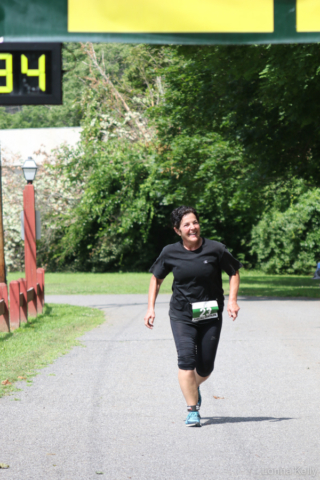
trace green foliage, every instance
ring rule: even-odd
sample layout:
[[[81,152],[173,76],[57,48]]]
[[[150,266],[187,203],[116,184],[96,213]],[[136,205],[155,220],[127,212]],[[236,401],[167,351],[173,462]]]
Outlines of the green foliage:
[[[113,75],[108,68],[105,57],[101,55],[89,44],[83,48],[86,53],[90,74],[84,86],[81,102],[81,109],[83,113],[81,142],[76,150],[61,149],[54,172],[57,177],[66,178],[73,190],[81,193],[73,204],[62,212],[58,218],[48,219],[48,227],[52,230],[56,229],[56,235],[49,247],[45,263],[52,269],[73,269],[85,271],[104,271],[109,269],[143,270],[153,261],[158,251],[153,245],[158,243],[156,235],[149,235],[154,215],[154,206],[150,193],[151,185],[148,179],[154,154],[154,129],[149,128],[145,114],[146,108],[160,101],[162,84],[156,74],[152,77],[152,73],[163,60],[163,56],[156,57],[156,53],[149,53],[144,46],[130,47],[121,75]],[[129,77],[134,88],[129,88]]]
[[[171,144],[167,146],[157,139],[153,127],[149,125],[144,114],[146,107],[137,106],[137,110],[129,110],[125,114],[110,109],[119,98],[118,93],[126,96],[126,86],[122,83],[111,86],[105,78],[84,92],[85,113],[82,138],[78,151],[63,150],[59,170],[75,185],[82,185],[83,193],[76,207],[63,215],[64,234],[60,242],[56,242],[55,247],[60,249],[57,259],[56,268],[62,268],[66,265],[78,270],[106,271],[111,269],[146,270],[164,245],[177,240],[169,223],[169,214],[174,207],[183,203],[195,205],[199,210],[204,235],[223,241],[238,255],[248,250],[250,228],[259,205],[256,201],[253,189],[248,189],[254,169],[243,165],[241,150],[230,146],[217,134],[187,136],[182,134],[172,139]],[[148,87],[144,93],[140,90],[141,104],[149,105],[154,95]],[[135,102],[129,100],[125,102],[134,108]]]
[[[244,161],[243,151],[240,142],[225,140],[214,121],[214,111],[217,107],[217,100],[212,93],[212,65],[208,65],[201,49],[186,49],[187,54],[177,47],[173,47],[167,52],[171,62],[161,70],[166,86],[166,90],[163,102],[148,111],[151,119],[157,127],[158,145],[153,178],[156,192],[164,205],[168,205],[171,209],[182,204],[191,204],[197,208],[201,216],[202,231],[204,235],[226,243],[236,256],[250,264],[251,260],[249,244],[251,228],[257,216],[262,212],[263,206],[259,198],[259,185],[256,165]],[[211,55],[217,53],[216,49],[209,48]]]
[[[23,187],[24,183],[21,173],[17,171],[14,167],[9,167],[6,165],[2,165],[1,174],[2,172],[2,196],[3,218],[5,253],[5,260],[7,271],[13,271],[22,269],[24,266],[24,246],[21,237],[21,224],[20,215],[23,208]]]
[[[96,154],[90,157],[91,170],[87,177],[83,194],[79,202],[74,209],[70,210],[64,220],[69,226],[61,242],[61,254],[58,265],[72,264],[73,268],[81,270],[104,271],[108,268],[121,268],[125,264],[127,269],[139,269],[139,263],[144,261],[145,256],[150,263],[150,257],[147,249],[143,254],[143,246],[146,242],[149,232],[152,215],[152,204],[148,200],[148,193],[141,187],[148,174],[148,167],[145,163],[145,159],[148,155],[148,150],[140,145],[130,144],[123,139],[121,143],[109,141],[100,145]],[[73,158],[73,162],[79,160],[78,166],[83,163],[80,156]],[[134,252],[139,252],[137,256]]]
[[[172,47],[171,52],[171,64],[162,70],[167,89],[164,102],[149,112],[157,127],[162,149],[159,165],[167,165],[170,154],[180,168],[180,176],[171,182],[171,195],[164,194],[164,198],[171,200],[174,205],[187,202],[196,205],[202,213],[205,234],[213,236],[232,247],[233,252],[248,264],[254,264],[257,256],[262,267],[264,244],[258,249],[256,240],[250,253],[250,241],[252,228],[261,220],[267,232],[271,214],[282,216],[293,202],[298,206],[311,186],[320,184],[318,121],[314,99],[319,96],[318,65],[319,49],[317,45],[276,45],[270,46],[226,47]],[[273,261],[280,267],[270,267],[270,271],[310,271],[310,267],[314,268],[316,251],[312,251],[310,244],[305,238],[317,237],[319,231],[306,231],[317,226],[312,223],[304,231],[297,229],[294,235],[300,246],[298,258],[292,268],[292,258],[282,263],[280,249],[274,256]],[[220,144],[228,145],[228,154],[223,156],[219,154],[202,155],[209,135],[220,139]],[[204,143],[196,155],[195,140]],[[297,254],[297,247],[287,245],[287,249],[292,248]],[[190,170],[189,186],[185,180]],[[198,179],[204,188],[199,190]],[[193,160],[195,169],[189,168]],[[189,171],[183,172],[183,164]]]
[[[196,132],[203,134],[213,130],[219,133],[236,144],[240,144],[247,162],[255,165],[261,184],[291,175],[306,179],[316,186],[320,185],[320,164],[319,119],[316,98],[320,96],[319,67],[319,45],[297,45],[190,47],[173,47],[173,57],[179,57],[179,62],[173,63],[164,73],[168,87],[165,104],[161,107],[159,129],[159,134],[166,141],[182,132],[192,136]]]
[[[317,213],[310,206],[320,184],[320,173],[317,105],[314,99],[319,96],[319,45],[303,45],[188,47],[173,46],[64,44],[64,86],[65,104],[60,107],[26,107],[16,114],[0,113],[0,126],[56,126],[81,124],[83,130],[80,144],[73,150],[63,147],[58,154],[55,168],[47,168],[48,180],[40,180],[36,187],[40,205],[45,198],[43,239],[38,243],[39,260],[51,270],[76,270],[102,272],[110,270],[146,270],[164,246],[177,240],[169,221],[170,211],[180,204],[191,204],[199,210],[203,235],[224,242],[248,268],[258,263],[267,272],[311,272],[319,253]],[[21,243],[18,237],[19,225],[9,214],[6,234],[10,242],[11,269],[20,268],[22,262]],[[15,198],[13,182],[7,182]],[[49,209],[49,198],[54,201]]]
[[[241,149],[234,147],[233,148],[216,133],[208,133],[204,135],[197,135],[189,136],[182,134],[177,136],[171,140],[170,146],[161,149],[154,162],[152,175],[149,181],[152,183],[152,197],[158,196],[164,205],[170,206],[170,210],[181,204],[193,205],[199,212],[201,219],[202,235],[226,243],[238,257],[242,253],[248,251],[247,247],[252,223],[259,208],[253,190],[250,190],[250,179],[253,170],[243,165],[243,159]]]
[[[297,200],[284,211],[274,208],[265,214],[257,225],[252,229],[252,250],[257,256],[259,265],[262,270],[268,273],[299,273],[309,274],[314,273],[315,267],[320,258],[320,189],[313,189],[301,195]]]

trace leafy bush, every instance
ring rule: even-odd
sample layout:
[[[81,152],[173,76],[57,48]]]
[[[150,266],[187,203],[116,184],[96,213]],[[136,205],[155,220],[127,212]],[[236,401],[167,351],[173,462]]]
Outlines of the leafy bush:
[[[64,50],[64,66],[68,72],[64,77],[65,104],[46,111],[48,107],[26,107],[14,115],[0,109],[0,127],[80,124],[83,128],[81,140],[75,149],[61,148],[51,165],[49,160],[39,172],[35,184],[37,205],[42,214],[42,237],[38,244],[38,262],[50,270],[107,271],[118,270],[145,271],[164,246],[178,240],[170,225],[170,212],[180,204],[191,204],[199,210],[203,235],[225,243],[247,267],[258,266],[270,273],[310,273],[320,259],[319,232],[319,173],[317,128],[309,143],[309,133],[313,120],[309,107],[316,109],[314,92],[318,90],[317,57],[310,55],[317,48],[308,46],[191,47],[131,45],[68,44]],[[20,214],[24,180],[13,168],[4,173],[4,216],[6,259],[9,270],[23,269],[23,243],[20,239]],[[301,56],[308,69],[299,69],[299,88],[292,88],[297,69],[291,66],[291,60],[297,65]],[[286,69],[281,68],[287,54]],[[290,96],[284,102],[283,91]]]
[[[158,195],[163,205],[167,205],[171,210],[182,204],[191,205],[196,208],[201,218],[202,234],[206,237],[225,243],[237,257],[244,253],[248,254],[251,228],[257,213],[261,207],[251,181],[251,176],[254,169],[243,166],[242,150],[224,141],[218,133],[209,133],[205,135],[186,135],[182,134],[171,140],[167,148],[163,148],[155,158],[150,179],[152,183],[151,196]]]
[[[308,274],[313,273],[317,262],[320,261],[320,189],[313,189],[308,192],[301,195],[294,204],[290,206],[283,212],[275,208],[264,214],[262,218],[252,231],[252,253],[256,254],[258,259],[258,266],[267,273],[285,273]]]
[[[148,234],[152,217],[152,203],[148,201],[148,193],[142,186],[149,173],[149,165],[144,161],[148,154],[147,149],[140,145],[130,144],[124,138],[121,143],[110,141],[96,145],[98,152],[90,158],[91,167],[90,172],[84,172],[85,177],[85,186],[79,202],[73,209],[69,209],[61,220],[66,227],[64,233],[59,242],[61,254],[56,260],[56,267],[60,269],[67,265],[75,270],[86,271],[102,271],[125,268],[129,270],[141,268],[143,257],[149,250],[144,248],[148,238]],[[85,160],[73,152],[72,165],[79,160],[78,165],[83,165]],[[71,166],[64,165],[64,172]],[[75,179],[73,186],[77,185],[79,180]],[[76,166],[72,171],[77,175]]]

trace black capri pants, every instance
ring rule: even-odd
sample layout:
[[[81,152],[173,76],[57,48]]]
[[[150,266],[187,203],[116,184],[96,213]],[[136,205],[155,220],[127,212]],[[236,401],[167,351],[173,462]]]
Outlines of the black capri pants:
[[[219,317],[204,323],[188,323],[171,318],[171,325],[178,356],[178,368],[184,370],[196,370],[199,376],[205,377],[210,375],[214,368],[214,363],[219,342],[222,325],[222,313],[219,311]]]

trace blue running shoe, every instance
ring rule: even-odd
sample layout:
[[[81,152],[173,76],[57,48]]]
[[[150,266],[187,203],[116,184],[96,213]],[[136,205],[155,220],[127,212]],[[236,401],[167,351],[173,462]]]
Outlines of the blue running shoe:
[[[197,405],[200,410],[200,408],[202,403],[202,399],[200,389],[200,387],[198,387],[198,400]]]
[[[198,412],[196,411],[192,411],[191,413],[190,411],[186,419],[185,423],[187,427],[201,427],[200,418],[200,416]]]

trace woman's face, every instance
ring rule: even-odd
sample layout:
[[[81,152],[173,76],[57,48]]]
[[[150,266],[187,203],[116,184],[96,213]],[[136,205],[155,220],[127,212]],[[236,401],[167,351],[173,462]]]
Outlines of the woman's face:
[[[199,243],[200,238],[200,226],[198,221],[196,217],[192,212],[183,216],[181,220],[179,229],[175,228],[174,229],[177,234],[181,236],[183,242],[190,245]]]

